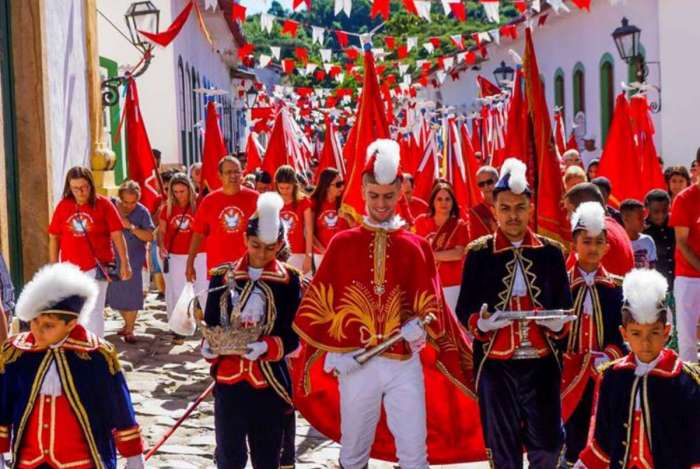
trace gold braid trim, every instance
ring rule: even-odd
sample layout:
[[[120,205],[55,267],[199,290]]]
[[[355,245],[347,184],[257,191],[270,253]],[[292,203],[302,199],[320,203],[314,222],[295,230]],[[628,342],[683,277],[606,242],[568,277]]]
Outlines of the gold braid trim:
[[[696,384],[700,385],[700,366],[694,363],[684,362],[682,364],[682,370],[692,378],[696,383]]]
[[[100,345],[98,349],[100,353],[104,358],[109,370],[110,374],[115,375],[121,371],[121,365],[118,358],[117,352],[114,346],[108,342],[100,340]]]
[[[311,392],[311,387],[310,370],[314,363],[316,362],[323,352],[324,351],[317,348],[307,360],[304,366],[304,375],[303,384],[304,394],[307,395]]]
[[[0,353],[0,374],[4,374],[5,370],[5,366],[10,364],[14,362],[21,356],[23,352],[12,345],[12,343],[8,341],[3,344]]]

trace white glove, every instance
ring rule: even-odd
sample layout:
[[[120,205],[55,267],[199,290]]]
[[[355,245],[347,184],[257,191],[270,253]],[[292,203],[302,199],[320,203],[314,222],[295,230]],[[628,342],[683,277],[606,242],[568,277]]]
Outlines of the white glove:
[[[597,369],[602,365],[610,361],[610,359],[605,353],[599,352],[593,352],[594,358],[594,368]]]
[[[263,294],[257,287],[249,297],[241,313],[241,321],[245,323],[251,323],[256,324],[260,322],[265,313],[266,300]]]
[[[573,469],[588,469],[588,468],[580,459],[574,464]]]
[[[349,374],[355,371],[361,367],[360,363],[357,362],[354,357],[359,351],[345,353],[327,352],[324,364],[324,371],[331,374],[334,370],[341,376]]]
[[[477,328],[483,332],[488,332],[495,331],[508,326],[513,321],[507,320],[499,320],[501,312],[499,310],[487,318],[485,316],[487,313],[487,304],[483,304],[479,314],[479,318],[477,322]]]
[[[201,349],[201,354],[203,358],[211,360],[212,360],[219,356],[212,350],[206,339],[205,338],[202,342]]]
[[[563,319],[546,319],[544,320],[535,320],[536,324],[540,326],[545,327],[556,333],[562,330],[567,320]]]
[[[404,340],[410,343],[422,341],[425,341],[426,336],[426,332],[421,324],[420,319],[414,318],[401,326],[400,333]]]
[[[145,461],[143,455],[137,455],[126,458],[126,462],[125,469],[145,469]]]
[[[252,361],[256,360],[265,353],[266,353],[268,349],[268,344],[264,341],[257,341],[259,342],[254,342],[247,345],[247,353],[242,356],[247,359]]]

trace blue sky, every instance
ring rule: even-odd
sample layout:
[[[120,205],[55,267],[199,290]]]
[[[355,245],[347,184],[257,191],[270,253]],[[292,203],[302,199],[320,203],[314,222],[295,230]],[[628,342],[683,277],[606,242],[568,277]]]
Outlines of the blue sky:
[[[241,0],[241,5],[246,6],[248,14],[255,14],[260,12],[266,10],[272,2],[272,0]],[[291,10],[292,0],[277,0],[286,8]]]

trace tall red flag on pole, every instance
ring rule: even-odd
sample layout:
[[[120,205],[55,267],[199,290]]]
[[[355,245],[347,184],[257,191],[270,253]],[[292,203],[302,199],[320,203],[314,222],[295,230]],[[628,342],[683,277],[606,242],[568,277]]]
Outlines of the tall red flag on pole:
[[[561,242],[570,237],[569,226],[565,211],[561,203],[563,195],[563,186],[558,158],[554,146],[550,118],[541,80],[533,42],[531,28],[526,28],[526,42],[523,63],[529,114],[531,123],[536,164],[536,169],[534,189],[536,204],[535,219],[537,232]]]
[[[651,189],[665,189],[666,187],[662,166],[657,153],[654,141],[655,128],[651,116],[649,104],[646,96],[637,94],[631,99],[630,106],[630,113],[635,133],[635,139],[638,149],[637,153],[641,159],[641,174],[640,185],[643,191],[643,198]]]
[[[299,172],[304,166],[302,151],[301,147],[295,137],[290,115],[287,108],[281,107],[278,112],[263,160],[262,169],[273,176],[278,168],[283,165],[292,165]]]
[[[163,198],[162,184],[155,159],[140,110],[137,87],[134,79],[129,77],[125,106],[125,132],[127,148],[127,166],[129,179],[136,181],[141,186],[141,197],[140,201],[151,213],[155,212]]]
[[[325,168],[336,168],[344,179],[346,173],[342,153],[330,116],[326,115],[325,120],[325,126],[326,126],[323,146],[320,155],[315,177],[317,184],[321,173]]]
[[[218,164],[221,158],[228,154],[219,125],[215,102],[210,100],[207,106],[204,141],[202,156],[202,180],[204,185],[211,191],[215,190],[221,187],[221,181],[218,174]]]
[[[523,81],[524,77],[522,68],[518,66],[515,77],[513,93],[509,103],[506,134],[505,139],[506,150],[501,155],[518,158],[527,165],[531,167],[529,137],[530,137],[527,99],[523,91]],[[505,160],[501,159],[492,161],[492,166],[499,168]],[[530,184],[534,181],[528,180]]]
[[[258,140],[255,132],[251,131],[248,136],[246,147],[246,163],[245,174],[250,174],[256,171],[256,169],[262,166],[262,154],[265,152]]]

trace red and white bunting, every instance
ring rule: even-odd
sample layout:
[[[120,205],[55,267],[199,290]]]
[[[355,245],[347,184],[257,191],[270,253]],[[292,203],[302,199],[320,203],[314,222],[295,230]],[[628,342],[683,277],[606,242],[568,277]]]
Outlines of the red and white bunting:
[[[418,38],[416,37],[409,37],[408,36],[406,44],[408,53],[409,52],[414,48],[417,47],[417,42]]]
[[[427,0],[414,0],[414,4],[419,16],[429,22],[431,21],[430,13],[431,9],[431,2]]]
[[[335,0],[335,4],[334,13],[336,17],[341,11],[344,12],[347,17],[351,17],[352,0]]]
[[[316,26],[312,26],[312,43],[317,43],[322,46],[323,45],[325,28],[320,27]]]
[[[279,61],[281,56],[281,47],[277,46],[270,46],[271,52],[274,58]]]
[[[451,41],[455,47],[461,50],[465,49],[464,39],[463,36],[458,34],[459,35],[451,35],[450,38]]]
[[[499,10],[500,4],[500,0],[480,0],[480,3],[483,5],[487,19],[492,22],[499,23],[500,19]]]
[[[547,0],[547,1],[554,11],[554,12],[558,14],[562,11],[563,11],[569,14],[570,10],[568,7],[564,2],[564,0]]]
[[[273,16],[263,12],[260,17],[261,26],[261,30],[265,31],[269,34],[273,33],[272,32],[273,27],[274,23],[274,18]]]

